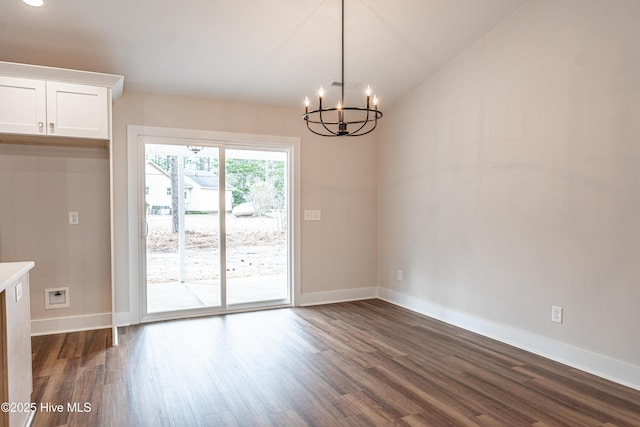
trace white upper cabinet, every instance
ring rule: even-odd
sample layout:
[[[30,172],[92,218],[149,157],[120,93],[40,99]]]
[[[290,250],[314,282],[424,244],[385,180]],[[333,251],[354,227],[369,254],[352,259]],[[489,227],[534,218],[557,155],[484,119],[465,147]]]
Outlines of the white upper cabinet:
[[[36,136],[42,141],[69,143],[64,139],[111,140],[111,104],[122,96],[124,76],[26,64],[22,64],[0,61],[0,134],[3,142],[32,142],[31,137]]]
[[[7,77],[0,76],[0,132],[4,133],[25,134],[46,134],[46,86],[44,81],[30,79]]]
[[[50,135],[71,137],[105,139],[109,139],[109,113],[108,108],[109,104],[107,88],[101,87],[47,81],[47,92],[47,133]]]
[[[107,88],[96,86],[0,76],[0,133],[99,139],[109,139],[109,98]]]

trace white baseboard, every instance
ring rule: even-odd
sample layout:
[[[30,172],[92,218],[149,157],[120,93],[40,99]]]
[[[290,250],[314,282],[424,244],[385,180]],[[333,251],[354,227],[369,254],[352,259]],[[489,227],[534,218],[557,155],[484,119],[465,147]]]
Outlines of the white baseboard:
[[[519,348],[575,368],[635,389],[640,391],[640,366],[633,365],[628,363],[528,332],[452,310],[442,306],[385,288],[378,288],[378,298],[385,301],[433,318]]]
[[[361,288],[342,290],[307,293],[300,294],[295,303],[296,306],[305,306],[344,302],[376,298],[377,294],[377,287],[370,287],[366,288]]]
[[[344,290],[319,292],[301,294],[296,301],[296,306],[307,306],[378,298],[393,304],[516,347],[629,387],[640,390],[640,366],[635,365],[564,343],[542,336],[460,312],[411,296],[385,288],[370,287]],[[44,335],[107,328],[111,327],[112,317],[110,313],[43,319],[31,320],[32,336]],[[116,315],[117,325],[122,326],[132,324],[129,312],[123,312]]]
[[[97,314],[41,319],[37,319],[31,320],[31,336],[47,335],[71,332],[109,328],[112,326],[112,317],[111,313],[100,313]]]

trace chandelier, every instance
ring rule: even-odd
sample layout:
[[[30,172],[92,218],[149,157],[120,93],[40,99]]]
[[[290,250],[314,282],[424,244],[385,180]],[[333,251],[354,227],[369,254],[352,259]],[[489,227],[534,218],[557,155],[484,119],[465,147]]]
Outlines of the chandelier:
[[[187,148],[195,154],[197,154],[205,148],[204,146],[196,146],[188,145]]]
[[[310,131],[315,134],[328,137],[361,136],[371,132],[377,127],[377,121],[384,115],[378,109],[378,98],[374,95],[371,99],[371,89],[367,86],[366,95],[366,107],[345,107],[344,90],[345,86],[344,73],[344,0],[342,0],[342,20],[341,35],[342,39],[341,78],[339,85],[341,89],[341,99],[336,108],[323,108],[323,102],[324,90],[321,86],[318,95],[318,109],[309,111],[310,102],[308,97],[305,98],[305,113],[302,117]]]

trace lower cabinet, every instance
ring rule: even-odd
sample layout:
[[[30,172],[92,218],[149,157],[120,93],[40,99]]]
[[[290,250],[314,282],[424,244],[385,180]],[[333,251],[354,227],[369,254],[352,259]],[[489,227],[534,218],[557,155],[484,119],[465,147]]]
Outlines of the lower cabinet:
[[[33,388],[32,371],[29,285],[29,277],[26,273],[8,285],[0,295],[1,310],[2,357],[2,366],[4,382],[2,401],[10,404],[0,412],[0,426],[24,426],[32,414],[30,410],[31,395]],[[6,413],[4,409],[9,409]]]

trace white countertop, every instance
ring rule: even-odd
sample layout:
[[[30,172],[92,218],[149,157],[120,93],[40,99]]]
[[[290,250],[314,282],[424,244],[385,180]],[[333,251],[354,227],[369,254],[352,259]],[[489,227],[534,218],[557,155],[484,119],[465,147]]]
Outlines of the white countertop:
[[[14,262],[0,263],[0,292],[4,291],[10,284],[33,268],[35,266],[34,262],[28,261],[30,262]]]

